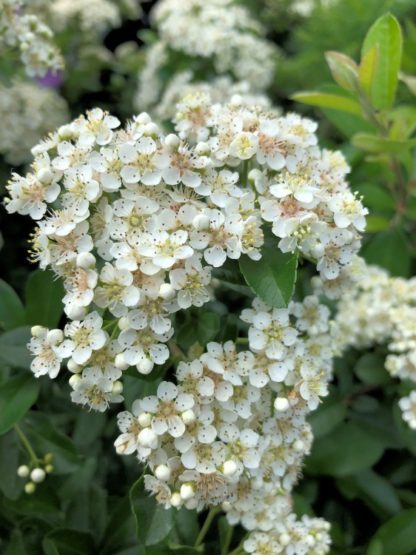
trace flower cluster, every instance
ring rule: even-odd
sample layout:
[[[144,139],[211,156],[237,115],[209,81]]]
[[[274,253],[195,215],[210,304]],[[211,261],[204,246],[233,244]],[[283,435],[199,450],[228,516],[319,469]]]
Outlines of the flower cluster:
[[[47,0],[33,0],[31,9],[38,12],[40,10],[47,14],[48,21],[53,29],[59,31],[63,30],[76,21],[79,26],[76,30],[86,33],[101,34],[111,28],[117,27],[121,24],[123,15],[136,19],[141,15],[140,0],[123,0],[119,1],[111,0],[54,0],[54,3]]]
[[[21,60],[25,67],[26,73],[30,76],[43,76],[48,70],[57,71],[63,68],[63,61],[59,51],[53,42],[53,34],[50,28],[35,15],[29,14],[25,12],[25,3],[21,0],[0,0],[0,47],[8,47],[18,49],[20,53]]]
[[[317,263],[317,268],[326,279],[334,279],[358,248],[365,210],[349,189],[344,177],[348,168],[340,154],[319,150],[314,132],[317,125],[294,114],[278,118],[274,113],[236,103],[206,105],[203,113],[195,103],[190,103],[177,119],[178,134],[164,135],[147,114],[138,115],[123,129],[118,129],[120,121],[99,109],[93,110],[60,129],[32,150],[35,156],[31,172],[24,176],[14,174],[8,185],[7,211],[29,215],[39,222],[33,238],[32,256],[44,268],[50,266],[63,281],[66,292],[63,300],[67,316],[72,320],[62,332],[37,329],[31,347],[36,356],[33,366],[35,373],[55,376],[60,362],[69,357],[68,367],[75,375],[71,380],[74,400],[104,410],[109,402],[121,399],[120,371],[132,365],[145,374],[168,360],[168,343],[174,332],[172,317],[179,310],[201,306],[213,296],[210,288],[212,268],[220,268],[229,259],[238,259],[243,254],[259,261],[264,240],[263,227],[270,225],[278,246],[284,252],[297,250]],[[78,348],[82,349],[83,357],[76,356]]]
[[[33,83],[22,81],[17,81],[8,87],[0,86],[0,118],[3,123],[0,130],[0,152],[9,164],[18,165],[28,162],[31,158],[30,151],[33,145],[38,143],[50,131],[67,122],[69,118],[67,104],[54,90],[42,87]]]
[[[317,407],[320,398],[326,395],[328,381],[331,377],[333,352],[329,332],[329,310],[318,302],[318,297],[308,296],[302,303],[291,302],[288,309],[271,308],[256,298],[252,307],[243,311],[241,319],[250,324],[248,332],[248,350],[239,350],[235,342],[209,343],[205,352],[197,359],[179,362],[176,372],[176,384],[169,381],[161,382],[155,395],[135,401],[132,413],[125,411],[119,414],[118,421],[121,432],[115,443],[118,454],[135,454],[153,473],[145,476],[145,486],[164,507],[185,507],[200,510],[208,506],[222,505],[231,525],[239,523],[252,533],[244,546],[248,553],[263,553],[259,546],[268,542],[280,548],[269,553],[328,553],[329,540],[327,524],[317,519],[296,520],[291,511],[290,493],[298,478],[303,458],[310,450],[312,435],[305,416]]]
[[[338,304],[336,338],[341,350],[348,347],[365,348],[378,344],[387,344],[388,351],[385,366],[391,376],[416,383],[416,278],[407,279],[396,277],[390,277],[386,271],[374,266],[367,266],[362,259],[358,259],[352,285],[344,293]],[[416,390],[399,402],[404,418],[412,428],[416,428]]]
[[[227,75],[234,81],[246,81],[254,92],[262,92],[270,85],[274,72],[274,67],[277,57],[277,49],[263,37],[264,31],[251,15],[247,9],[232,0],[216,0],[212,2],[205,2],[201,0],[189,0],[185,2],[178,0],[163,0],[157,3],[152,13],[152,21],[159,39],[151,45],[146,52],[144,67],[139,76],[139,87],[136,102],[138,110],[146,109],[158,105],[163,87],[162,74],[170,67],[169,60],[181,56],[187,61],[186,66],[191,73],[193,79],[195,74],[211,72],[215,75]]]

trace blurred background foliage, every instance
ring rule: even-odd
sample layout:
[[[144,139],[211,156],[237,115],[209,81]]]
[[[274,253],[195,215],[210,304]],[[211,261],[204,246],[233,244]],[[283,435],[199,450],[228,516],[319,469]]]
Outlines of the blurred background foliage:
[[[71,404],[65,379],[34,381],[28,373],[30,361],[25,346],[33,323],[54,327],[62,320],[61,287],[48,273],[39,272],[28,262],[27,253],[31,222],[18,216],[6,216],[1,208],[1,231],[4,243],[1,251],[0,322],[0,551],[6,555],[155,555],[169,552],[186,555],[202,552],[192,547],[198,532],[197,515],[186,511],[160,511],[143,494],[135,459],[117,457],[112,444],[116,435],[116,409],[103,414],[92,414]],[[410,431],[402,421],[396,405],[397,395],[406,384],[392,382],[384,368],[383,346],[365,353],[352,351],[336,364],[335,380],[330,395],[310,419],[316,440],[295,497],[298,514],[318,514],[332,522],[333,554],[408,555],[416,553],[416,433]],[[397,204],[388,184],[396,179],[384,152],[370,152],[351,139],[359,132],[374,133],[374,126],[361,116],[332,109],[301,104],[290,98],[299,90],[324,91],[351,96],[334,84],[324,55],[327,50],[343,52],[358,62],[363,39],[369,27],[381,15],[390,10],[400,21],[404,35],[402,71],[406,76],[416,75],[416,5],[414,0],[299,0],[246,0],[246,4],[267,28],[267,36],[280,47],[280,56],[269,93],[274,103],[319,120],[321,143],[342,149],[351,165],[351,187],[362,195],[371,215],[362,255],[370,262],[383,266],[394,275],[408,277],[415,274],[416,188],[410,193],[403,220],[395,221]],[[143,64],[142,46],[148,36],[150,2],[146,2],[139,18],[126,15],[116,28],[105,30],[86,49],[77,23],[57,36],[67,60],[67,69],[59,89],[73,116],[98,104],[124,119],[134,112],[133,98],[138,74]],[[227,327],[237,325],[220,300],[215,305],[190,313],[181,330],[179,346],[187,350],[193,342],[196,328],[200,344],[219,338]],[[38,459],[52,452],[54,471],[32,496],[23,493],[24,481],[16,475],[16,468],[30,457],[16,430],[16,424],[32,446]],[[414,82],[400,82],[395,107],[397,140],[406,140],[416,129],[416,106],[411,88]],[[136,373],[127,378],[126,407],[134,398],[155,392],[157,375],[146,378]],[[205,552],[221,555],[220,549],[228,534],[225,519],[219,519],[208,538]],[[395,153],[410,183],[416,183],[414,153],[411,148]],[[10,172],[21,168],[0,157],[0,190],[2,194]],[[12,61],[0,59],[0,80],[6,84],[16,72]],[[306,292],[309,269],[303,267],[298,285],[299,292]],[[137,545],[136,524],[147,529],[145,545]]]

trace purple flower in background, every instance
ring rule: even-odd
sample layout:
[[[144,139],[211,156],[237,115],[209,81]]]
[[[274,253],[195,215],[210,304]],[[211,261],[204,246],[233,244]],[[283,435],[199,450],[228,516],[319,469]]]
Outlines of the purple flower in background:
[[[64,80],[64,76],[63,72],[59,71],[54,71],[50,70],[42,77],[37,79],[37,82],[42,86],[49,88],[57,89],[62,85]]]

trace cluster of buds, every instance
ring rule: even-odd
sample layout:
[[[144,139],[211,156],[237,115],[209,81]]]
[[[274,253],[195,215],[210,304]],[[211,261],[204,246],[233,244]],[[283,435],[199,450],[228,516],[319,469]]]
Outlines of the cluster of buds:
[[[24,488],[25,493],[29,494],[33,494],[36,490],[37,485],[43,482],[48,474],[50,474],[54,471],[53,462],[53,453],[48,453],[41,459],[30,463],[30,465],[22,465],[17,468],[17,475],[23,479],[27,479]]]

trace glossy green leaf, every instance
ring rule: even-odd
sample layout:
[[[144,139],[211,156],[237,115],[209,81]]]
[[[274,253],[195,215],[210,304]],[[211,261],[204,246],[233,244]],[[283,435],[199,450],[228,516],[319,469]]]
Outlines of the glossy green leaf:
[[[0,434],[4,434],[20,421],[35,402],[38,396],[40,384],[32,375],[28,374],[13,378],[0,385]]]
[[[351,140],[353,145],[358,148],[370,153],[379,154],[402,154],[407,150],[414,148],[416,145],[416,140],[406,140],[406,141],[384,138],[368,133],[356,133]]]
[[[16,328],[0,335],[0,363],[13,368],[18,368],[29,369],[33,357],[29,351],[27,345],[30,339],[30,328],[27,326]]]
[[[206,345],[210,341],[214,339],[220,330],[221,326],[221,319],[218,313],[207,311],[202,311],[198,313],[197,328],[197,339],[202,345]]]
[[[300,92],[292,95],[291,99],[297,102],[317,107],[337,110],[360,116],[361,116],[362,112],[360,105],[353,99],[345,96],[329,93],[310,91],[312,92]]]
[[[94,542],[91,535],[77,530],[69,529],[60,529],[58,528],[48,533],[45,537],[47,548],[52,555],[54,547],[59,555],[83,555],[94,552]]]
[[[12,533],[9,541],[3,555],[29,555],[24,544],[24,537],[21,531],[15,528]]]
[[[363,248],[361,253],[367,263],[379,265],[389,271],[392,276],[397,276],[408,277],[410,274],[411,256],[408,248],[406,236],[400,228],[393,228],[380,233],[370,239]]]
[[[319,438],[314,442],[312,452],[307,462],[307,468],[312,472],[316,474],[324,474],[341,477],[351,475],[359,471],[370,467],[379,460],[383,453],[384,449],[383,443],[379,439],[374,437],[354,423],[346,423],[339,426],[329,434]]]
[[[37,270],[29,276],[26,286],[26,315],[27,323],[31,325],[42,325],[51,328],[55,328],[58,324],[63,312],[63,308],[62,299],[64,295],[64,291],[62,281],[55,278],[51,271],[47,271]]]
[[[391,516],[397,514],[403,509],[399,498],[393,486],[385,478],[371,470],[368,469],[355,475],[352,478],[358,490],[359,495],[364,499],[371,508],[382,515],[382,517]]]
[[[369,30],[365,38],[362,49],[362,59],[365,59],[367,53],[375,48],[377,49],[376,59],[368,89],[370,99],[373,105],[377,109],[385,109],[389,108],[393,105],[395,97],[401,64],[403,39],[400,24],[392,14],[388,13],[379,18],[372,26]]]
[[[258,297],[271,306],[278,308],[283,308],[287,306],[293,294],[297,277],[297,271],[298,257],[297,253],[282,253],[277,246],[277,241],[267,239],[262,249],[262,257],[259,261],[254,261],[245,255],[240,258],[240,268],[245,280]]]
[[[384,357],[378,355],[373,353],[365,353],[357,362],[354,371],[363,383],[371,385],[383,385],[391,381],[391,377],[385,369],[384,366]]]
[[[17,293],[4,281],[0,279],[0,329],[7,330],[11,330],[17,327],[25,325],[25,313],[23,305]]]
[[[340,399],[335,399],[331,396],[324,400],[324,402],[318,407],[319,408],[310,414],[309,421],[313,429],[314,437],[321,437],[329,433],[343,421],[346,415],[346,407]]]
[[[373,541],[379,541],[383,548],[383,555],[413,555],[416,549],[416,509],[410,509],[393,518],[379,528],[374,537]]]
[[[376,45],[367,50],[365,54],[362,57],[361,62],[359,68],[359,82],[362,90],[365,92],[367,96],[371,95],[372,84],[374,80],[378,62],[379,58],[379,53],[378,46]]]
[[[167,510],[160,505],[156,504],[155,502],[144,489],[143,478],[141,478],[134,483],[129,492],[129,496],[131,508],[136,521],[136,528],[137,538],[140,544],[144,546],[153,546],[163,541],[168,535],[174,526],[173,509]]]
[[[339,52],[331,51],[326,51],[325,57],[334,80],[343,88],[350,91],[356,91],[358,83],[358,66],[351,58],[346,55]]]

